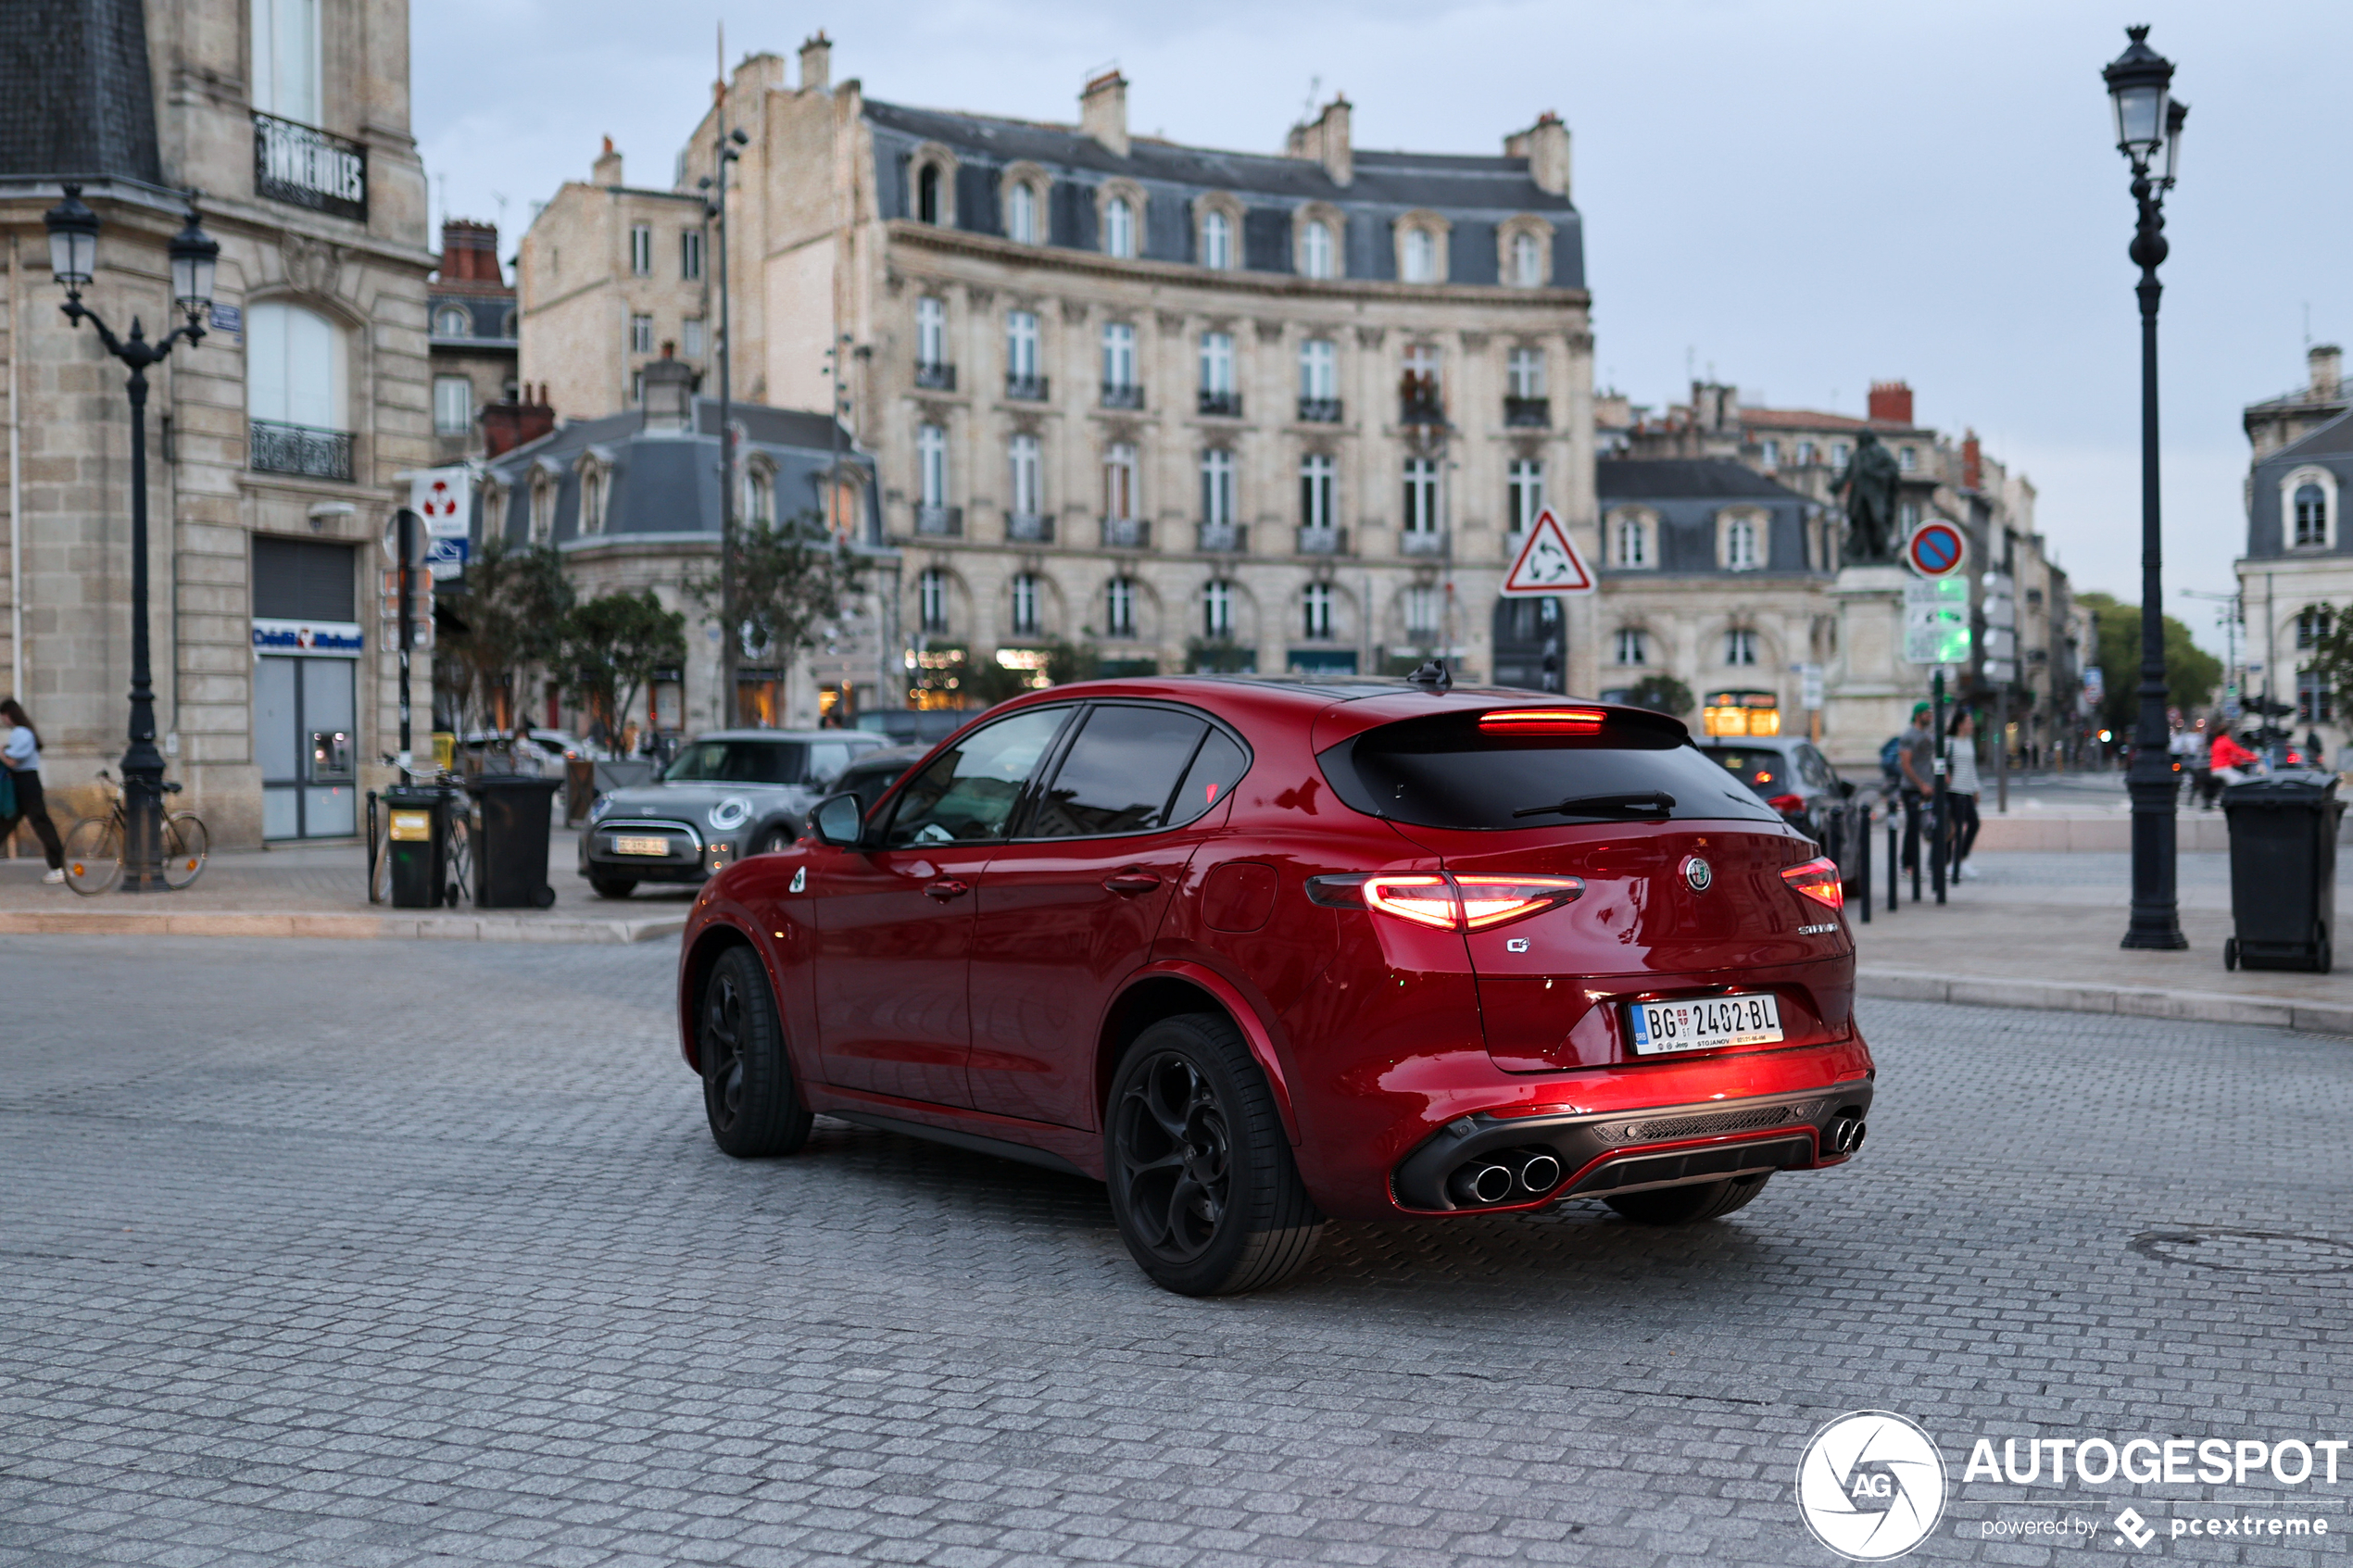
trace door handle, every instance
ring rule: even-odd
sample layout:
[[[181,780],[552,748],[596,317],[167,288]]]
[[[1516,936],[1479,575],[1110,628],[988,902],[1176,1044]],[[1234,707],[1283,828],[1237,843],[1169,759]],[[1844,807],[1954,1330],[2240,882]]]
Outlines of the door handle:
[[[1158,874],[1148,872],[1131,871],[1114,873],[1105,879],[1102,884],[1107,891],[1123,895],[1141,895],[1151,891],[1161,885],[1163,880]]]
[[[964,895],[970,891],[970,884],[961,880],[950,878],[933,881],[923,888],[927,897],[943,903]]]

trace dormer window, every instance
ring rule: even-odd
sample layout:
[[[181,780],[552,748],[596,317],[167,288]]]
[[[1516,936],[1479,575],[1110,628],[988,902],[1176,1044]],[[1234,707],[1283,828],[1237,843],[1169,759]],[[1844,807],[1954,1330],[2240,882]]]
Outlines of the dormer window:
[[[1403,281],[1416,283],[1428,283],[1436,281],[1436,238],[1426,229],[1416,227],[1407,231],[1404,238],[1403,257]]]
[[[1007,236],[1017,244],[1038,244],[1038,199],[1035,188],[1025,182],[1014,184],[1009,193],[1007,206]]]
[[[1105,204],[1103,211],[1103,252],[1114,258],[1133,258],[1136,253],[1134,207],[1126,196],[1114,195]]]
[[[1203,218],[1202,234],[1202,264],[1213,270],[1228,270],[1231,266],[1231,225],[1226,213],[1212,210]]]
[[[468,311],[457,307],[447,307],[437,312],[434,319],[434,336],[445,338],[464,338],[471,335],[471,320]]]
[[[2324,546],[2327,539],[2327,505],[2325,494],[2319,485],[2308,483],[2298,487],[2295,493],[2293,506],[2294,546],[2309,548]]]
[[[925,163],[920,170],[917,179],[916,217],[920,222],[936,225],[942,222],[941,171],[937,164]]]
[[[1543,282],[1541,247],[1535,234],[1523,232],[1514,236],[1511,245],[1510,278],[1516,285],[1525,287],[1538,287]]]
[[[1305,277],[1316,280],[1328,280],[1335,276],[1335,250],[1333,235],[1329,225],[1320,220],[1311,220],[1302,228],[1300,241],[1300,270]]]

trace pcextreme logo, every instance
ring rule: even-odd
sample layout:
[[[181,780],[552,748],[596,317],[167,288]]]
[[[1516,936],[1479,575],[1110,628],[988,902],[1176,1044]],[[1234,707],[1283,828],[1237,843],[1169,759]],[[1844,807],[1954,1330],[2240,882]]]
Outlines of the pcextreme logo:
[[[1797,1502],[1807,1528],[1826,1549],[1853,1562],[1879,1562],[1899,1557],[1922,1542],[1939,1523],[1946,1500],[1946,1475],[1943,1456],[1929,1434],[1909,1419],[1889,1412],[1867,1410],[1843,1415],[1818,1431],[1804,1452],[1797,1474]]]

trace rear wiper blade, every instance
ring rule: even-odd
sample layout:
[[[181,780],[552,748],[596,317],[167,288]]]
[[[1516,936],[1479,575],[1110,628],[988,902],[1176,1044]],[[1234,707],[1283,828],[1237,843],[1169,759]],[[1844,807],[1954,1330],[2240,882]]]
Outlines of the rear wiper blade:
[[[1579,815],[1604,815],[1638,811],[1644,816],[1666,816],[1677,804],[1674,797],[1663,791],[1647,792],[1603,794],[1569,797],[1556,803],[1516,810],[1512,814],[1516,819],[1548,814]]]

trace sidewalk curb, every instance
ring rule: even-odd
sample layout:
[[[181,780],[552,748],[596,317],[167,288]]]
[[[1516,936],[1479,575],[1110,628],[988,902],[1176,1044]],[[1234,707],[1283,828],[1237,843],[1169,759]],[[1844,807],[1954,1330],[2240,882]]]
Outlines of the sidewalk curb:
[[[383,915],[350,912],[200,912],[69,909],[50,911],[0,911],[0,935],[43,935],[257,937],[357,940],[386,939],[569,944],[632,944],[676,936],[685,929],[685,913],[636,920],[598,921],[555,919],[528,915]]]
[[[2314,1034],[2353,1036],[2353,1005],[2262,1000],[2226,993],[2080,984],[2005,976],[1971,975],[1860,965],[1856,976],[1857,995],[1880,998],[1940,1002],[1957,1005],[2076,1011],[2175,1021],[2258,1025]]]

